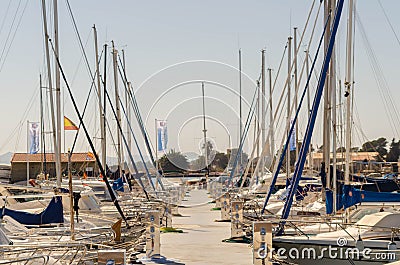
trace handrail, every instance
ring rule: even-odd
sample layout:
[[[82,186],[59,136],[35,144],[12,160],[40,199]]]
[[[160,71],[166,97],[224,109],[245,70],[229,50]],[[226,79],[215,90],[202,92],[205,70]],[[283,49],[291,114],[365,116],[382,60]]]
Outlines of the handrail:
[[[0,263],[1,265],[6,264],[12,264],[16,262],[29,261],[37,259],[43,259],[44,263],[42,264],[47,264],[49,261],[49,256],[39,255],[41,256],[34,256],[30,257],[22,258],[17,259],[8,261],[0,261]]]

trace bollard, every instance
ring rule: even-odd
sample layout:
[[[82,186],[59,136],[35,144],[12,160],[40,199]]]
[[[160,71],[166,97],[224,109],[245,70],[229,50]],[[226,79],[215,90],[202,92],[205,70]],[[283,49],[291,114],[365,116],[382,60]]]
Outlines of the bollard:
[[[151,211],[146,212],[146,219],[147,223],[146,232],[146,257],[150,259],[153,258],[160,258],[160,216],[158,211],[151,210]]]
[[[243,225],[242,227],[243,221],[243,212],[244,202],[242,201],[232,201],[231,206],[231,238],[244,236],[243,235]]]
[[[221,204],[221,220],[225,221],[226,220],[230,220],[230,194],[226,192],[226,193],[223,194]]]
[[[253,222],[253,265],[270,265],[272,264],[271,260],[272,256],[272,223],[263,221],[265,222]]]

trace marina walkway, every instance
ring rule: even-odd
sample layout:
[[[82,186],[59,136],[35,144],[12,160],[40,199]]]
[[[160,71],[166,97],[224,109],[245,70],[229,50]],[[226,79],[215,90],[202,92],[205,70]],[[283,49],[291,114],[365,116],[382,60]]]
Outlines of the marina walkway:
[[[222,240],[230,237],[230,223],[216,222],[214,221],[220,219],[220,211],[211,211],[210,209],[216,205],[206,203],[211,200],[208,196],[205,190],[191,190],[182,204],[188,208],[179,208],[179,212],[183,217],[173,217],[173,228],[183,229],[184,233],[163,233],[161,236],[161,254],[168,259],[172,259],[188,265],[223,264],[229,265],[233,264],[238,265],[245,265],[252,264],[252,254],[251,249],[248,244],[227,243],[223,243]]]

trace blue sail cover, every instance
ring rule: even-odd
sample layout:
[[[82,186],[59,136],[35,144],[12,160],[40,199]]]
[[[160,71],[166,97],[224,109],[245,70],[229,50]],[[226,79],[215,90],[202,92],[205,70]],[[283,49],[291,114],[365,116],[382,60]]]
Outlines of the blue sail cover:
[[[358,203],[365,202],[400,202],[400,194],[392,192],[375,192],[371,191],[361,190],[350,185],[344,185],[341,194],[337,194],[336,200],[337,210],[344,209],[348,208]],[[326,190],[326,213],[330,215],[333,211],[333,192],[330,190]]]
[[[6,215],[11,217],[20,223],[26,225],[41,225],[55,223],[63,223],[64,221],[63,213],[62,196],[53,197],[46,209],[42,213],[36,214],[4,208],[0,210],[0,218]]]
[[[118,191],[124,192],[124,185],[122,177],[119,177],[118,179],[114,181],[112,186],[113,190]]]

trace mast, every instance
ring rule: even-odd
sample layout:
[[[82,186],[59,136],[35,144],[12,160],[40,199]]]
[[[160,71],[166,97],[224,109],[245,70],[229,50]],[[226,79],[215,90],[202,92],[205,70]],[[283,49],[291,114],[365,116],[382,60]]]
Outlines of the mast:
[[[345,162],[345,185],[350,185],[350,164],[351,156],[350,158],[351,140],[351,101],[353,90],[353,78],[352,74],[353,58],[353,28],[354,4],[353,0],[349,0],[349,7],[348,22],[347,33],[346,56],[346,73],[345,82],[346,90],[345,94],[346,100],[346,136],[345,134],[346,139]],[[346,213],[345,217],[348,218],[348,212],[346,208]]]
[[[116,111],[118,123],[121,124],[120,104],[119,97],[118,84],[117,63],[117,50],[116,50],[114,45],[114,41],[112,41],[113,55],[113,59],[114,79],[115,99],[116,101]],[[120,130],[117,130],[117,150],[118,160],[119,172],[119,176],[122,177],[122,165],[123,161],[122,159],[121,140],[121,134]]]
[[[327,188],[331,189],[330,164],[330,148],[331,116],[331,82],[332,74],[331,76],[332,66],[332,62],[331,60],[328,75],[328,76],[325,82],[324,97],[324,106],[323,129],[323,160],[325,163],[326,180],[327,184]],[[325,53],[326,55],[329,43],[329,39],[331,34],[331,26],[332,20],[330,17],[328,24],[329,25],[326,30],[325,36]],[[325,6],[325,10],[324,14],[325,18],[324,21],[327,20],[332,9],[331,8],[334,0],[329,0],[324,2]],[[334,57],[334,55],[331,56]]]
[[[290,100],[291,80],[291,43],[292,37],[288,37],[288,71],[287,100],[287,123],[290,125]],[[291,162],[290,153],[290,146],[288,146],[286,152],[287,150],[286,157],[286,164],[287,178],[290,178],[290,160]],[[290,132],[290,126],[289,127],[288,125],[287,136],[288,138],[291,137]]]
[[[104,113],[102,105],[102,97],[101,86],[100,71],[99,66],[98,45],[97,34],[97,30],[95,25],[93,25],[95,48],[96,69],[97,85],[98,101],[98,105],[100,117],[100,128],[101,138],[100,136],[101,142],[101,155],[102,163],[105,167],[106,163],[106,143],[105,138],[106,138],[105,134],[106,134],[105,128],[104,117]]]
[[[57,150],[54,157],[58,157],[55,162],[59,164],[56,170],[57,176],[57,187],[61,187],[62,176],[61,173],[61,102],[60,79],[60,72],[59,67],[55,67],[55,80],[56,102],[56,134],[57,144],[58,148],[54,150]],[[54,18],[54,38],[55,54],[59,59],[59,50],[58,27],[58,0],[53,0]],[[55,57],[55,65],[57,65],[57,60]]]
[[[257,114],[255,117],[254,137],[254,141],[256,141],[256,134],[257,136],[260,128],[259,120],[260,118],[260,99],[261,101],[260,92],[260,84],[258,80],[257,81],[257,97],[256,108]],[[260,158],[260,141],[257,141],[256,146],[256,153],[258,158]],[[259,167],[256,173],[255,171],[257,177],[256,180],[257,180],[256,184],[258,184],[258,178],[260,170]]]
[[[266,140],[265,125],[265,104],[266,99],[265,94],[266,96],[265,89],[265,49],[261,50],[262,56],[262,61],[261,80],[261,125],[262,145],[264,145]],[[264,174],[265,168],[265,158],[262,154],[261,159],[261,176],[265,175]]]
[[[206,131],[207,133],[206,126],[205,107],[205,95],[204,86],[204,82],[202,82],[202,99],[203,117],[203,135],[204,139],[205,159],[205,164],[207,172],[206,180],[208,184],[209,167],[208,166],[208,149],[207,136]]]
[[[298,53],[297,46],[297,27],[294,27],[294,40],[293,38],[294,43],[293,47],[294,51],[294,68],[295,96],[294,94],[295,105],[297,108],[298,102],[298,73],[297,58],[298,56],[297,51]],[[298,123],[296,120],[295,129],[295,152],[296,162],[298,159],[299,154],[298,141]]]
[[[105,133],[106,123],[106,115],[107,89],[107,44],[104,44],[104,67],[103,72],[104,70],[103,77],[103,109],[102,122],[102,126],[104,127],[104,131]],[[105,163],[103,165],[105,169],[105,173],[107,174],[106,154],[107,154],[106,148],[107,144],[106,135],[104,132],[104,137],[102,140],[104,148],[103,152]]]
[[[337,125],[336,116],[336,61],[336,57],[335,46],[333,46],[332,52],[332,56],[330,64],[330,72],[329,79],[330,83],[331,111],[331,115],[332,137],[332,149],[333,154],[332,169],[332,184],[331,188],[333,192],[333,198],[336,198],[337,189],[336,191],[337,181],[337,160],[336,156],[337,144],[337,132],[336,123]],[[336,4],[336,0],[331,0],[331,10],[335,10]],[[333,199],[333,213],[336,213],[336,199]]]
[[[47,18],[46,11],[45,0],[42,0],[42,10],[43,20],[45,39],[45,45],[46,61],[47,67],[48,83],[48,87],[50,98],[49,97],[50,103],[50,107],[52,127],[53,142],[55,154],[59,154],[59,147],[60,147],[57,142],[55,114],[54,105],[53,93],[52,89],[52,85],[51,70],[50,61],[49,46],[48,41],[49,43],[49,38],[47,26]],[[61,168],[60,157],[57,155],[55,155],[56,175],[57,173],[57,185],[59,184],[58,177],[61,176],[58,172],[61,172]]]
[[[41,159],[41,173],[44,173],[44,159],[45,161],[44,154],[44,132],[43,113],[43,104],[42,85],[42,78],[40,73],[39,78],[40,96],[40,121],[41,127],[40,131],[41,137]]]
[[[309,163],[308,165],[310,173],[312,173],[313,167],[312,150],[312,145],[310,141],[310,145],[308,155],[309,156],[308,159]],[[310,86],[308,86],[307,89],[307,96],[308,114],[312,113],[311,112],[311,107],[310,90]],[[309,73],[309,52],[308,47],[305,52],[306,52],[306,69],[307,75],[312,73]]]
[[[127,81],[126,74],[126,66],[125,55],[125,51],[126,50],[122,49],[122,56],[123,70],[125,78],[124,77],[125,89],[125,103],[127,119],[130,121],[131,119],[131,109],[129,106],[129,92],[131,87],[131,83]],[[132,143],[131,139],[131,135],[129,132],[129,126],[127,121],[126,125],[127,135],[127,140],[129,148],[131,148],[132,145],[130,144]],[[124,158],[123,154],[122,155]]]
[[[74,217],[73,198],[73,188],[72,181],[71,162],[71,153],[69,149],[68,151],[68,176],[69,194],[69,198],[70,216],[70,236],[71,240],[75,240],[74,221]]]
[[[239,89],[239,98],[240,96],[239,103],[239,143],[241,142],[242,138],[242,78],[241,53],[241,49],[239,49]],[[236,154],[239,155],[239,161],[240,165],[238,169],[239,169],[239,173],[242,166],[242,157],[241,153]],[[238,150],[239,152],[239,147]]]
[[[332,136],[333,156],[333,160],[332,165],[333,163],[332,174],[333,175],[332,184],[333,198],[336,198],[337,190],[337,121],[336,104],[337,106],[336,99],[336,81],[335,83],[336,75],[333,73],[336,71],[332,71],[332,78],[331,82],[332,92],[332,113],[333,131]],[[333,214],[336,214],[336,199],[334,199],[333,202]],[[332,62],[333,68],[335,65],[335,58],[336,57],[332,56]],[[335,52],[334,48],[333,47],[333,56]]]
[[[268,69],[269,79],[269,98],[270,116],[270,135],[271,161],[271,167],[274,160],[275,153],[275,149],[274,130],[274,119],[273,115],[272,98],[272,88],[273,90],[272,83],[272,69],[270,68]]]

